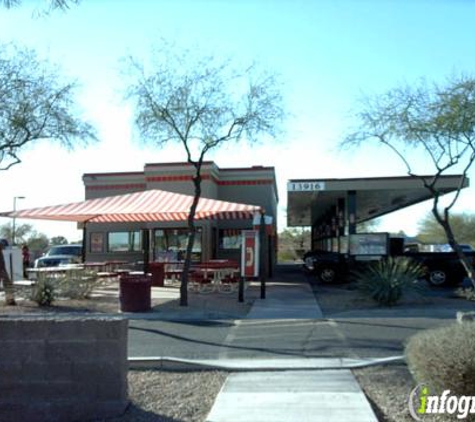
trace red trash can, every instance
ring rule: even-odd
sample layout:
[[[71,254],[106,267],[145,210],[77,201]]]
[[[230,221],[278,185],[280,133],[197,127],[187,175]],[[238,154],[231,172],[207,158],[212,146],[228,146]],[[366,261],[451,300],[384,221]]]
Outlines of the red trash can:
[[[120,311],[125,312],[145,312],[151,310],[151,287],[152,283],[150,275],[143,275],[125,274],[120,277],[120,288],[119,293],[120,307]]]
[[[165,264],[161,262],[153,262],[149,263],[149,270],[151,274],[152,278],[152,286],[164,286],[165,266]]]

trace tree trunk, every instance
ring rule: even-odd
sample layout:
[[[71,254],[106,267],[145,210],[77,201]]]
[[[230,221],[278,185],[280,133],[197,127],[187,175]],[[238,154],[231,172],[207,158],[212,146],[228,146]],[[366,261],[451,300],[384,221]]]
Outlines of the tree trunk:
[[[16,305],[14,294],[14,288],[13,283],[10,278],[7,271],[3,251],[3,247],[0,243],[0,280],[2,280],[5,293],[5,305],[10,306]]]
[[[192,252],[195,240],[196,228],[194,223],[194,219],[197,207],[201,194],[201,176],[200,172],[201,168],[201,162],[195,164],[196,169],[196,173],[193,178],[194,188],[194,197],[188,217],[188,240],[183,271],[181,279],[180,294],[180,306],[188,306],[188,277],[191,266]]]
[[[449,244],[457,255],[468,276],[469,277],[474,288],[475,288],[475,274],[473,264],[471,259],[465,255],[456,240],[453,232],[449,222],[449,215],[447,210],[445,213],[445,218],[443,218],[439,215],[438,211],[433,209],[433,213],[436,219],[442,227],[445,233],[447,240]]]

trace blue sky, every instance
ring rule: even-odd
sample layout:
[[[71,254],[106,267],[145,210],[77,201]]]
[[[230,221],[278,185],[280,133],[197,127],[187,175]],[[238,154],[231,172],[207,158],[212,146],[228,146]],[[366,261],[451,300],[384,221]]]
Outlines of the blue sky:
[[[185,157],[179,145],[159,150],[141,145],[132,125],[130,106],[123,102],[119,60],[127,54],[147,58],[151,48],[162,37],[176,42],[178,46],[192,47],[224,57],[230,56],[244,65],[254,61],[281,75],[286,106],[292,117],[287,121],[285,134],[272,145],[266,144],[255,147],[228,147],[209,155],[219,166],[274,165],[277,172],[281,205],[279,226],[283,227],[285,220],[286,181],[290,178],[360,177],[404,175],[404,168],[390,152],[368,146],[350,154],[336,151],[337,143],[351,127],[351,110],[362,93],[380,93],[401,83],[411,83],[422,77],[440,82],[451,74],[472,73],[475,66],[475,3],[468,0],[371,0],[324,1],[312,0],[86,0],[66,13],[55,12],[46,17],[32,18],[33,9],[41,4],[41,0],[28,0],[22,7],[10,10],[0,8],[0,42],[16,42],[35,49],[39,55],[59,65],[66,75],[77,79],[81,85],[79,100],[86,116],[98,129],[101,143],[73,153],[43,143],[24,152],[23,163],[0,175],[0,210],[11,209],[13,195],[24,195],[20,208],[83,200],[84,193],[81,177],[86,172],[141,170],[145,162],[182,161]],[[404,229],[414,235],[417,219],[426,213],[429,205],[422,205],[385,219],[382,230]],[[64,234],[71,238],[77,234],[74,224],[36,221],[34,226],[50,235]],[[469,210],[475,192],[468,188],[462,196],[458,210]]]

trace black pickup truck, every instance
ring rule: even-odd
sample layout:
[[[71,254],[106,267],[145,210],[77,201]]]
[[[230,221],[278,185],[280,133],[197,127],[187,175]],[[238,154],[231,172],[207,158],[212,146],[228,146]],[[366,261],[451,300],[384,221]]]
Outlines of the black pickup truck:
[[[454,252],[424,252],[407,251],[396,254],[392,254],[392,256],[406,256],[422,264],[426,270],[426,278],[429,283],[434,286],[438,286],[457,285],[462,283],[467,274],[456,253]],[[316,275],[322,282],[329,283],[345,280],[351,267],[360,269],[372,261],[366,260],[350,259],[347,255],[335,252],[321,251],[311,251],[304,254],[304,268],[308,271]],[[464,251],[465,256],[469,257],[473,262],[475,259],[475,251]]]

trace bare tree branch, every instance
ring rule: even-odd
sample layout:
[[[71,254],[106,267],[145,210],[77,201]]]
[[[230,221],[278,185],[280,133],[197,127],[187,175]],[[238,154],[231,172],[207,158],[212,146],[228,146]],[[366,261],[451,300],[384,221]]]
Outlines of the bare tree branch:
[[[24,146],[42,139],[49,139],[57,141],[68,148],[72,148],[75,144],[84,143],[91,139],[95,140],[95,133],[92,126],[77,117],[78,113],[77,107],[73,99],[75,84],[70,82],[62,84],[60,75],[57,70],[38,60],[36,56],[32,51],[19,49],[11,46],[0,46],[0,152],[0,168],[5,170],[20,162],[19,153]]]
[[[133,77],[127,92],[127,97],[135,102],[135,121],[144,142],[160,146],[169,141],[177,141],[183,145],[188,162],[195,167],[195,174],[193,178],[195,193],[188,220],[189,236],[181,289],[181,304],[187,306],[187,279],[195,233],[194,218],[196,207],[201,194],[201,168],[207,154],[227,143],[244,141],[251,142],[259,141],[261,136],[275,137],[279,130],[284,114],[279,86],[274,75],[257,72],[257,66],[250,66],[242,70],[237,70],[229,60],[218,60],[211,56],[202,56],[190,51],[182,51],[164,40],[155,53],[153,64],[148,69],[133,57],[128,59],[128,73]]]
[[[475,78],[467,76],[460,76],[447,81],[446,85],[440,86],[436,84],[429,86],[423,80],[419,85],[398,87],[382,95],[363,99],[361,109],[356,112],[360,125],[342,141],[341,147],[351,147],[358,146],[365,142],[373,140],[390,148],[404,164],[409,175],[419,178],[433,198],[432,211],[435,218],[443,228],[448,241],[459,256],[475,287],[475,276],[471,261],[466,259],[457,243],[450,224],[450,211],[456,203],[468,177],[467,176],[475,160]],[[439,186],[439,181],[444,174],[459,171],[461,175],[459,186],[450,203],[440,210],[440,199],[444,192]],[[433,166],[435,173],[429,178],[417,174],[417,155],[406,151],[410,149],[423,151]]]

